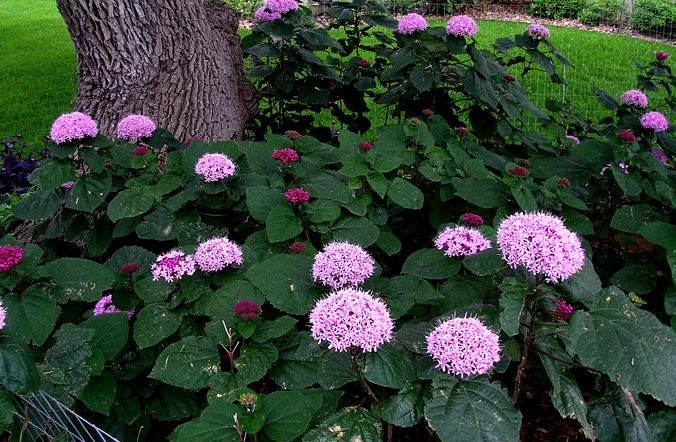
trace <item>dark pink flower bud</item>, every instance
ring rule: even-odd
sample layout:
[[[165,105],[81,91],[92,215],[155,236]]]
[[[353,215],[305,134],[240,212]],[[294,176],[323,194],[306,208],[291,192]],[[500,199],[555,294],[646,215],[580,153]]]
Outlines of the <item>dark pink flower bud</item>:
[[[366,142],[360,142],[358,146],[360,150],[364,151],[368,151],[372,149],[373,147],[372,143]]]
[[[130,262],[123,264],[121,268],[122,273],[129,274],[137,272],[140,268],[140,267],[137,263],[133,262]]]
[[[307,247],[305,243],[301,242],[294,242],[289,246],[289,250],[295,253],[302,253],[306,251]]]
[[[570,186],[570,181],[566,178],[565,177],[559,179],[558,182],[562,187],[567,188]]]
[[[514,76],[510,75],[504,75],[503,78],[505,81],[509,82],[513,82],[517,79]]]
[[[619,133],[619,135],[621,140],[625,142],[631,142],[636,141],[636,137],[630,130],[626,129]]]
[[[255,319],[258,315],[260,311],[260,307],[255,302],[248,300],[239,300],[235,305],[233,309],[234,313],[241,318],[247,321]]]
[[[289,139],[294,140],[298,140],[301,136],[302,135],[298,132],[293,130],[288,130],[286,133],[286,135]]]
[[[476,226],[483,225],[484,221],[482,217],[476,214],[470,213],[465,213],[462,218],[464,223],[471,226]]]
[[[356,62],[357,66],[365,68],[369,67],[372,64],[367,60],[361,59]]]
[[[529,175],[529,170],[524,167],[520,166],[516,166],[508,170],[508,172],[513,175],[516,176],[520,177],[524,177]]]
[[[469,130],[465,127],[456,127],[455,129],[458,134],[464,135],[469,133]]]
[[[24,251],[22,248],[12,245],[5,245],[0,247],[0,272],[8,272],[20,263],[23,257]]]
[[[423,115],[426,116],[430,116],[434,114],[434,111],[431,109],[423,109],[422,112]]]
[[[281,149],[274,150],[272,154],[272,158],[284,164],[288,164],[299,160],[299,156],[297,152],[293,149],[289,148]]]
[[[658,61],[664,61],[671,57],[670,56],[668,53],[661,51],[657,52],[656,52],[655,56]]]
[[[557,299],[557,307],[554,316],[559,320],[566,321],[570,319],[574,310],[572,306],[565,301],[561,299]]]
[[[132,153],[135,155],[139,156],[143,156],[148,153],[149,149],[147,147],[143,146],[138,146],[132,150]]]
[[[310,196],[308,192],[301,188],[293,188],[295,189],[290,189],[285,192],[285,197],[290,204],[297,205],[309,201]]]

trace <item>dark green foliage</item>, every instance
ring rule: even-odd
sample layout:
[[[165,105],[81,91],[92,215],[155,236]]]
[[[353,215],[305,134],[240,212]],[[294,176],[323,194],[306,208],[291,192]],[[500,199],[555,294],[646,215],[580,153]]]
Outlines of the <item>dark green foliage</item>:
[[[553,19],[570,18],[576,18],[585,5],[587,0],[533,0],[530,4],[528,11],[533,16]]]
[[[637,0],[634,4],[631,19],[631,24],[641,33],[649,35],[657,35],[669,38],[676,36],[676,3],[670,0]]]

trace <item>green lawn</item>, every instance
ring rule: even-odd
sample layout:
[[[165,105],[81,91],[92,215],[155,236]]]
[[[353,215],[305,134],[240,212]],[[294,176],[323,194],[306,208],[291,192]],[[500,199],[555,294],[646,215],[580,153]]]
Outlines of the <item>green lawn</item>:
[[[55,0],[0,0],[0,97],[0,138],[15,134],[23,134],[29,141],[37,141],[48,132],[51,123],[59,114],[70,110],[76,90],[76,72],[75,53],[64,23],[57,9]],[[674,46],[619,36],[561,28],[551,28],[551,37],[562,53],[571,60],[576,69],[566,69],[565,75],[569,82],[567,89],[538,78],[528,83],[534,103],[542,105],[546,97],[561,97],[565,94],[588,116],[599,116],[603,114],[590,88],[593,84],[615,95],[635,86],[634,60],[649,61],[656,51],[674,52]],[[481,46],[489,47],[497,37],[510,36],[524,31],[526,24],[485,21],[479,23],[480,29],[477,38]],[[444,21],[435,21],[432,25],[443,25]]]

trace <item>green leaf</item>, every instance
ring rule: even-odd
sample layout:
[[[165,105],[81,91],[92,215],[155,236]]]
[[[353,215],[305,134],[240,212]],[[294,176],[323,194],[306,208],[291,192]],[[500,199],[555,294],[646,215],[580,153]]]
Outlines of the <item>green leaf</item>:
[[[256,342],[262,343],[272,339],[281,337],[293,329],[295,325],[298,321],[290,316],[283,316],[271,321],[263,321],[256,329],[251,338]]]
[[[548,373],[550,377],[554,376],[558,376],[558,388],[554,388],[550,396],[553,404],[562,417],[575,419],[579,421],[583,428],[585,435],[594,441],[595,435],[594,429],[587,420],[587,414],[588,410],[582,392],[575,379],[574,375],[567,371],[556,370],[556,373]]]
[[[322,397],[318,391],[306,390],[300,391],[277,391],[263,397],[261,406],[265,417],[264,431],[273,441],[288,442],[294,440],[306,431],[311,418],[315,412],[317,412],[322,405]]]
[[[650,429],[643,413],[636,403],[636,398],[629,392],[614,385],[610,385],[605,393],[590,403],[588,416],[600,442],[614,442],[618,441],[629,442],[649,442],[653,440]]]
[[[146,348],[155,345],[173,334],[181,324],[185,310],[171,310],[167,304],[163,303],[152,304],[147,305],[139,312],[134,325],[134,339],[140,349]]]
[[[610,279],[613,284],[626,291],[630,292],[634,292],[638,294],[646,294],[652,291],[655,287],[657,275],[657,271],[654,266],[646,265],[642,265],[633,264],[624,267],[614,274]]]
[[[652,314],[634,306],[628,298],[618,289],[611,287],[600,292],[589,307],[589,312],[577,311],[570,322],[570,348],[579,358],[583,364],[607,374],[620,385],[634,391],[649,394],[671,406],[676,405],[676,379],[671,374],[671,367],[676,366],[676,335],[673,330],[665,326]]]
[[[91,410],[108,416],[117,391],[117,381],[109,371],[105,371],[99,376],[92,377],[88,385],[83,390],[80,397],[84,404]]]
[[[272,242],[280,242],[294,238],[302,232],[303,228],[300,221],[291,208],[285,205],[280,205],[272,208],[269,213],[265,221],[267,237]]]
[[[639,204],[641,205],[624,206],[616,210],[612,218],[610,226],[617,230],[630,233],[638,233],[639,229],[645,224],[658,218],[658,213],[650,206],[646,204]]]
[[[193,442],[197,441],[222,442],[240,442],[241,440],[235,428],[235,422],[233,417],[241,411],[239,407],[233,404],[225,397],[210,399],[209,405],[202,413],[199,418],[188,422],[177,427],[170,439],[175,442]]]
[[[676,249],[676,226],[665,222],[657,221],[646,224],[639,228],[638,233],[648,240],[669,250],[667,251]]]
[[[47,365],[46,374],[47,378],[53,383],[61,387],[67,393],[78,397],[89,381],[92,372],[88,363],[93,351],[90,343],[95,331],[68,323],[63,325],[55,334],[56,342],[45,354],[45,361]]]
[[[102,265],[88,260],[77,258],[61,258],[46,264],[41,270],[41,276],[52,278],[57,286],[70,299],[76,301],[86,301],[90,302],[97,301],[102,295],[103,291],[110,288],[115,280],[115,276],[109,269]]]
[[[504,279],[500,285],[501,294],[499,302],[501,308],[500,319],[501,329],[510,336],[518,334],[520,326],[520,320],[524,307],[526,296],[531,290],[523,281],[517,278],[508,277]]]
[[[408,386],[416,378],[415,365],[412,356],[403,348],[395,346],[391,344],[385,344],[376,351],[364,353],[365,362],[363,371],[366,379],[374,384],[390,388],[401,389]]]
[[[162,301],[166,299],[173,290],[173,286],[165,281],[153,281],[151,274],[134,282],[134,291],[144,302],[148,304]]]
[[[308,180],[302,183],[302,187],[310,194],[311,198],[327,199],[333,201],[345,204],[349,201],[349,194],[348,189],[344,181],[336,176],[328,173],[323,173],[323,174],[309,178]]]
[[[380,197],[380,198],[384,198],[389,188],[390,183],[381,173],[374,172],[367,175],[367,181],[369,185]]]
[[[421,249],[408,256],[403,265],[402,269],[402,273],[420,277],[427,279],[446,279],[456,274],[460,269],[461,265],[459,260],[449,258],[441,251],[437,249]]]
[[[114,222],[124,218],[131,218],[145,213],[152,208],[155,200],[153,196],[149,194],[142,188],[125,189],[118,193],[109,204],[107,211],[109,218]]]
[[[52,331],[60,314],[61,310],[57,304],[45,294],[40,286],[32,286],[19,295],[5,296],[3,300],[7,313],[7,323],[4,330],[8,333],[20,336],[24,339],[29,340],[33,340],[36,345],[41,346],[45,342]]]
[[[153,418],[163,421],[173,421],[186,419],[193,416],[199,412],[202,407],[200,398],[195,397],[194,393],[174,387],[166,386],[155,392],[146,402],[146,410]]]
[[[350,382],[358,380],[356,373],[352,370],[348,353],[330,351],[323,354],[320,364],[318,380],[321,387],[326,390],[331,390],[336,389]]]
[[[400,252],[402,246],[401,242],[397,236],[390,232],[381,230],[378,237],[376,243],[379,248],[389,256],[392,256]]]
[[[15,408],[13,401],[13,397],[11,393],[4,389],[0,388],[0,432],[4,432],[9,426],[13,420]]]
[[[401,390],[381,403],[377,411],[380,417],[387,422],[400,427],[411,427],[417,424],[423,416],[424,408],[423,389],[419,386],[410,386]]]
[[[19,395],[27,395],[37,391],[40,385],[40,376],[33,361],[32,356],[26,347],[5,337],[0,337],[0,384],[8,390]]]
[[[456,190],[456,195],[471,203],[483,208],[494,208],[502,206],[508,200],[504,190],[504,185],[491,179],[482,179],[480,180],[453,178],[452,183]]]
[[[653,435],[655,442],[670,442],[676,440],[676,410],[672,409],[665,410],[661,410],[655,413],[651,413],[648,419],[649,426]]]
[[[207,386],[210,378],[220,371],[220,358],[217,344],[206,339],[195,336],[189,336],[181,340],[169,345],[160,355],[149,377],[165,383],[190,390],[198,390]]]
[[[122,350],[126,345],[129,333],[128,316],[126,312],[119,312],[121,313],[105,314],[94,316],[81,323],[79,326],[85,328],[92,329],[95,333],[92,339],[92,347],[99,349],[103,354],[107,362],[113,360]]]
[[[389,126],[384,128],[379,139],[374,144],[373,149],[368,152],[366,156],[367,160],[375,171],[382,173],[390,172],[400,166],[406,152],[405,142],[406,138],[404,131],[403,126]]]
[[[235,366],[238,371],[237,375],[243,380],[243,383],[248,384],[261,379],[272,366],[279,356],[276,347],[271,343],[267,342],[265,343],[254,343],[248,344],[243,347],[240,355],[235,361]]]
[[[116,250],[110,258],[106,261],[104,265],[114,272],[121,272],[122,266],[127,263],[134,262],[139,266],[139,271],[135,274],[142,274],[150,271],[151,265],[155,262],[156,256],[155,254],[141,247],[135,246],[124,246]]]
[[[287,313],[303,315],[308,313],[318,298],[322,295],[323,291],[313,283],[311,270],[313,259],[307,256],[291,255],[274,255],[265,261],[255,264],[247,270],[246,275],[247,279],[262,292],[273,306]]]
[[[305,211],[310,221],[314,223],[332,222],[339,218],[341,213],[340,207],[334,202],[327,200],[320,199],[309,202],[305,207]]]
[[[176,238],[180,229],[180,223],[172,211],[164,207],[160,207],[144,217],[143,221],[136,226],[135,230],[140,239],[148,239],[160,241],[168,241]]]
[[[70,191],[66,200],[66,207],[71,209],[90,213],[94,211],[100,204],[104,202],[111,189],[112,183],[111,174],[107,172],[97,175],[87,175],[80,177],[73,187]]]
[[[272,189],[265,187],[250,187],[246,189],[246,201],[249,212],[253,218],[259,221],[265,221],[270,212],[271,208],[288,204],[282,192],[277,189]]]
[[[561,283],[561,286],[565,292],[569,294],[574,299],[582,302],[586,305],[589,305],[593,300],[597,294],[602,288],[601,280],[595,271],[593,265],[589,259],[586,259],[582,269],[566,280]]]
[[[381,442],[383,439],[382,425],[379,418],[371,411],[360,407],[348,407],[340,410],[326,419],[314,429],[308,432],[303,438],[303,442],[335,442],[336,440],[368,442]]]
[[[418,210],[423,206],[424,200],[424,196],[422,192],[418,187],[406,180],[397,177],[393,180],[388,193],[389,197],[395,204],[408,209]]]
[[[339,220],[331,226],[331,232],[335,241],[346,241],[366,247],[375,243],[379,237],[381,231],[371,221],[363,217],[347,217]]]
[[[432,385],[432,399],[425,405],[425,416],[431,428],[436,431],[437,435],[443,442],[490,441],[502,440],[509,441],[519,440],[519,432],[521,424],[521,415],[519,411],[514,409],[505,391],[498,382],[490,383],[483,379],[473,379],[461,381],[456,378],[440,375],[434,378]]]
[[[537,203],[533,195],[529,189],[520,187],[510,189],[512,195],[515,199],[520,208],[524,211],[529,212],[533,212],[537,211],[538,207]]]
[[[616,181],[619,186],[625,195],[633,196],[637,196],[641,193],[642,189],[641,183],[638,176],[634,173],[627,173],[623,170],[616,164],[611,164],[611,170]]]
[[[47,218],[57,212],[61,207],[61,196],[54,190],[32,192],[13,206],[12,210],[15,217],[22,220],[37,220]]]
[[[503,267],[505,264],[499,251],[494,247],[473,255],[467,256],[463,259],[463,265],[474,274],[480,276],[488,275]]]

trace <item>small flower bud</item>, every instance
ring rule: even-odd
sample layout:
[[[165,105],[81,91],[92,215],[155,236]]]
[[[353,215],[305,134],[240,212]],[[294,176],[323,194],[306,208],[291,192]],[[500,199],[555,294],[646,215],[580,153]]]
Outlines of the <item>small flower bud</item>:
[[[430,116],[434,114],[434,111],[430,109],[427,108],[422,110],[422,114],[425,116]]]
[[[148,153],[149,149],[147,147],[143,146],[138,146],[132,150],[132,153],[135,155],[139,156],[143,156]]]
[[[570,186],[570,181],[566,178],[565,177],[559,179],[558,182],[562,187],[567,188]]]
[[[483,225],[484,221],[482,217],[476,214],[470,213],[465,213],[462,218],[464,223],[471,226],[476,226]]]
[[[294,242],[289,246],[289,250],[295,253],[302,253],[306,251],[307,250],[307,246],[302,242]]]
[[[293,130],[288,130],[286,133],[286,135],[289,139],[294,140],[298,140],[301,136],[302,135],[298,132]]]
[[[255,302],[248,300],[239,300],[235,305],[233,309],[234,313],[241,318],[247,321],[255,319],[258,315],[260,311],[260,307]]]
[[[657,60],[660,61],[664,61],[671,57],[670,56],[668,53],[662,51],[658,51],[655,55]]]
[[[363,151],[368,151],[372,149],[373,148],[373,144],[368,142],[360,142],[358,145],[359,149]]]
[[[513,82],[517,79],[514,76],[510,75],[504,75],[503,78],[505,81],[509,82]]]
[[[458,134],[465,135],[469,133],[469,130],[465,127],[456,127],[455,129]]]
[[[121,268],[122,273],[129,274],[137,272],[140,268],[140,267],[137,263],[133,262],[128,262],[124,264],[123,264]]]
[[[520,166],[516,166],[507,170],[512,175],[520,177],[524,177],[529,175],[529,170],[524,167]]]
[[[626,129],[619,133],[619,135],[620,139],[625,142],[631,142],[636,141],[636,137],[630,130]]]
[[[357,66],[361,67],[366,68],[370,67],[371,63],[367,60],[361,59],[356,62]]]

